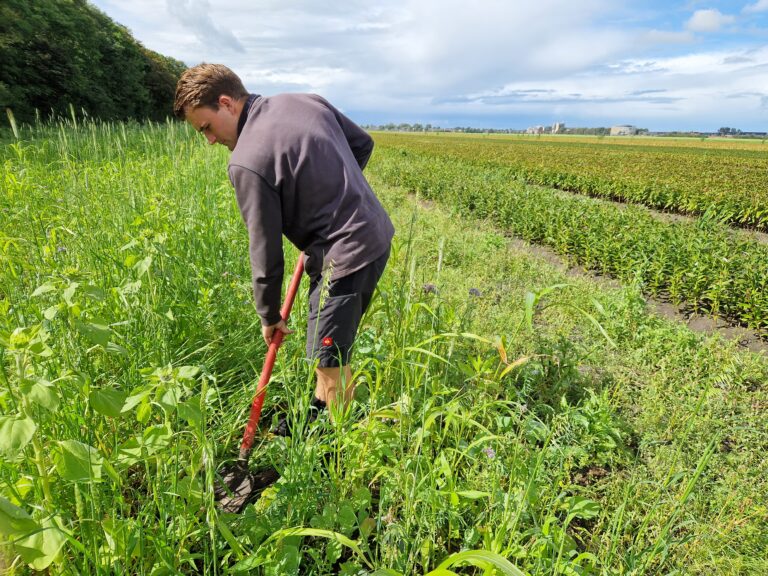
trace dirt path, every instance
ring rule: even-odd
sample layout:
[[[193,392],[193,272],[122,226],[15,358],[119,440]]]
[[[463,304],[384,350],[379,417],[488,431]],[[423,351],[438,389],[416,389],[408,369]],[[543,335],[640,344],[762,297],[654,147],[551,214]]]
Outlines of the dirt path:
[[[759,334],[746,328],[734,325],[722,318],[702,315],[688,312],[684,306],[679,306],[647,296],[643,296],[647,303],[648,311],[663,318],[685,324],[691,330],[698,333],[709,335],[717,334],[728,340],[736,341],[739,346],[749,351],[768,355],[768,341],[764,340]],[[564,272],[567,276],[595,281],[608,288],[618,289],[623,285],[618,280],[593,274],[581,266],[569,265],[567,259],[549,248],[538,244],[532,244],[517,238],[510,238],[509,242],[510,248],[534,255]]]
[[[721,317],[707,316],[689,312],[684,305],[677,305],[644,295],[649,312],[663,318],[685,324],[692,331],[707,335],[717,334],[726,340],[734,341],[741,347],[752,352],[768,355],[768,340],[755,331],[736,325]],[[597,275],[580,266],[570,265],[567,259],[546,246],[529,243],[521,239],[510,236],[502,230],[498,232],[507,236],[510,248],[534,255],[574,278],[582,278],[595,281],[608,288],[618,289],[622,286],[621,282],[613,278]],[[693,221],[695,217],[658,211],[645,206],[658,219],[670,222]],[[759,232],[732,228],[734,234],[745,235],[762,243],[768,244],[768,234]],[[418,199],[419,206],[428,210],[435,206],[435,201]],[[606,202],[611,202],[621,209],[629,205],[625,203],[599,198]]]

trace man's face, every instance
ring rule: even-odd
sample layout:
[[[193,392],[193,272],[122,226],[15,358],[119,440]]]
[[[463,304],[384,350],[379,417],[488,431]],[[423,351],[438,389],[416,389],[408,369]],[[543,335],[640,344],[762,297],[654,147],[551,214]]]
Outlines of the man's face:
[[[235,100],[228,96],[222,94],[219,98],[219,106],[218,110],[205,106],[187,109],[185,115],[186,120],[199,132],[205,136],[210,144],[220,143],[232,151],[237,143],[237,129],[239,114]]]

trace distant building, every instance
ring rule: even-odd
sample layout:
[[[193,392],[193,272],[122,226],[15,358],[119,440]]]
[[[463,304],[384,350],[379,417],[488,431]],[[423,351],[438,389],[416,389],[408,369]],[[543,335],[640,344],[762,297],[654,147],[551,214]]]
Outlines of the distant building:
[[[564,132],[565,130],[565,123],[559,122],[557,122],[553,124],[551,129],[551,133],[555,134]]]
[[[637,134],[638,130],[635,126],[629,125],[616,125],[611,127],[610,132],[610,136],[624,136],[633,135]]]
[[[540,126],[535,126],[527,128],[526,130],[526,134],[542,134],[546,131],[545,130],[543,126],[539,125]]]

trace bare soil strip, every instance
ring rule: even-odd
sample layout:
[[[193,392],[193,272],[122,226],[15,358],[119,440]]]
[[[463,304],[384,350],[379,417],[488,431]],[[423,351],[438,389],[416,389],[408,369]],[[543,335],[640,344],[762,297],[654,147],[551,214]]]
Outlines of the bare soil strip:
[[[644,295],[649,312],[663,318],[685,324],[693,332],[709,335],[717,334],[726,340],[734,341],[741,347],[752,352],[768,355],[768,342],[765,335],[741,326],[736,325],[723,318],[690,312],[690,306],[683,303],[679,305]],[[564,272],[567,276],[592,279],[605,287],[617,289],[623,286],[618,280],[597,274],[577,265],[570,263],[566,257],[543,245],[530,243],[514,236],[505,231],[499,231],[508,237],[510,249],[534,255]],[[697,217],[659,211],[640,204],[635,204],[648,210],[652,216],[666,222],[693,222]],[[744,229],[731,228],[733,233],[746,235],[762,243],[768,244],[768,234]],[[592,197],[616,205],[618,209],[624,209],[628,203],[608,199],[601,197]],[[434,201],[421,199],[419,203],[423,208],[430,209],[435,205]],[[559,189],[555,190],[581,196],[586,195]]]
[[[709,335],[717,334],[725,339],[737,342],[739,346],[752,352],[768,355],[768,342],[759,333],[740,326],[735,325],[720,317],[708,316],[690,312],[685,304],[677,305],[657,299],[645,295],[648,311],[663,318],[685,324],[693,332]],[[571,265],[566,257],[560,255],[548,247],[536,244],[531,244],[523,240],[512,237],[509,241],[510,249],[531,254],[561,270],[568,276],[576,278],[585,278],[595,281],[608,288],[618,289],[623,285],[618,280],[596,274],[580,266]]]

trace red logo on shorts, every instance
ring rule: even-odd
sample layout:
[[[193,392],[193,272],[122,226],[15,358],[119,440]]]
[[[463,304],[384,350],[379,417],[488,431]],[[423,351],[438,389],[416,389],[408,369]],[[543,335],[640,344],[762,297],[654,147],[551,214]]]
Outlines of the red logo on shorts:
[[[331,346],[333,343],[333,339],[330,337],[326,337],[322,339],[322,345],[325,347]]]

